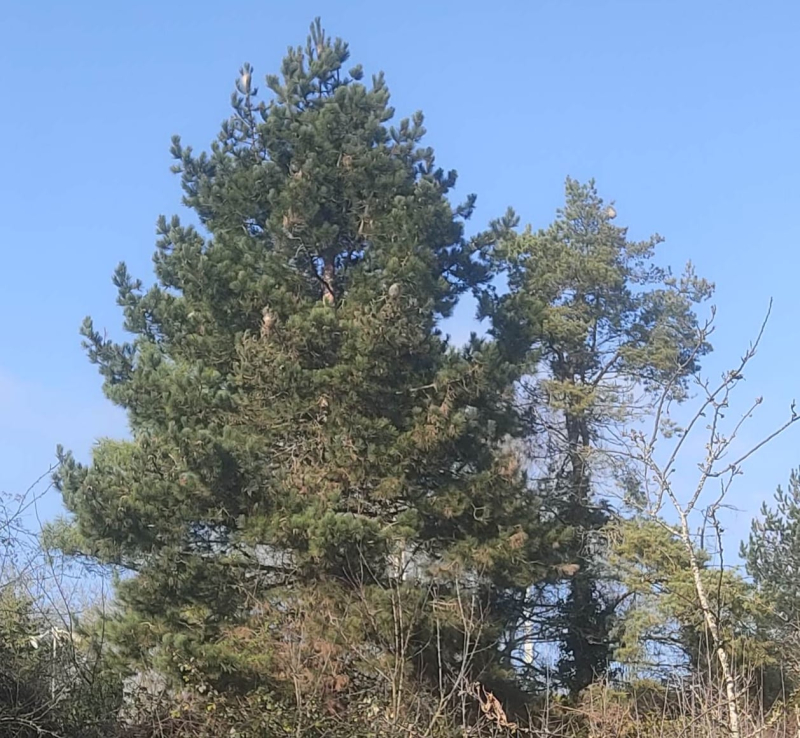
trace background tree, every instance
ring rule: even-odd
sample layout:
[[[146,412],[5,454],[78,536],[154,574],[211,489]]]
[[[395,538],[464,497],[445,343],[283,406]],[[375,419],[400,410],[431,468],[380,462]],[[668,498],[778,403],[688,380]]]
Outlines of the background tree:
[[[32,526],[35,508],[50,487],[41,482],[51,476],[52,468],[22,493],[13,495],[0,492],[0,735],[16,738],[54,736],[90,738],[113,735],[116,729],[122,684],[116,673],[109,669],[100,631],[95,637],[81,637],[77,615],[78,593],[84,587],[70,580],[68,573],[42,550]],[[87,624],[94,620],[87,612]]]
[[[770,624],[774,639],[781,644],[782,661],[790,673],[794,686],[800,676],[800,583],[797,576],[800,571],[800,476],[794,470],[786,488],[779,487],[774,496],[774,506],[769,506],[766,502],[762,505],[760,517],[753,520],[748,541],[742,543],[740,554],[746,563],[747,571],[770,607]]]
[[[505,240],[501,251],[510,291],[499,297],[488,291],[483,300],[483,312],[492,317],[494,334],[505,344],[526,352],[527,374],[519,384],[519,397],[527,421],[530,457],[542,494],[547,496],[550,514],[571,532],[561,544],[574,565],[564,585],[557,588],[557,616],[546,618],[540,638],[560,641],[559,679],[574,695],[607,670],[612,651],[610,633],[616,598],[604,596],[599,570],[605,550],[602,531],[609,519],[608,485],[628,478],[618,456],[611,457],[605,452],[618,445],[621,429],[650,410],[663,382],[680,369],[681,377],[671,385],[674,398],[680,400],[683,379],[693,373],[709,345],[696,346],[698,321],[693,308],[711,295],[712,287],[689,268],[680,280],[654,262],[655,249],[662,239],[658,235],[641,242],[628,240],[626,229],[613,224],[617,213],[598,196],[594,183],[581,184],[569,178],[566,183],[566,203],[551,226],[535,233],[531,229]]]
[[[678,668],[695,675],[719,674],[712,643],[698,598],[686,547],[667,522],[637,516],[615,522],[609,529],[609,565],[629,595],[618,623],[619,644],[614,657],[629,668],[629,674],[669,679]],[[715,556],[699,548],[696,553],[702,575],[724,638],[737,664],[738,674],[759,675],[759,687],[764,687],[764,674],[775,662],[776,650],[766,628],[767,602],[735,569],[720,567]]]
[[[492,274],[492,245],[515,224],[511,214],[474,238],[465,239],[463,222],[473,212],[474,196],[456,208],[447,199],[457,177],[436,167],[433,152],[424,146],[421,113],[389,127],[393,112],[382,75],[364,85],[360,66],[345,73],[348,45],[328,38],[316,22],[304,48],[290,49],[277,76],[267,76],[270,102],[258,102],[251,66],[244,65],[232,100],[233,114],[208,152],[197,155],[176,138],[172,149],[188,205],[205,232],[162,217],[154,260],[157,283],[148,290],[120,264],[114,278],[132,342],[115,344],[86,321],[83,330],[90,358],[100,367],[107,396],[129,413],[132,440],[99,442],[88,466],[63,453],[57,481],[72,520],[55,531],[64,549],[123,570],[117,589],[118,611],[109,627],[116,649],[134,664],[153,667],[183,683],[226,694],[264,688],[272,701],[295,702],[295,730],[320,729],[296,678],[278,659],[279,649],[316,643],[342,703],[386,675],[375,662],[383,653],[408,681],[451,697],[478,675],[487,686],[513,682],[513,653],[498,646],[517,625],[506,601],[517,599],[550,569],[558,528],[545,522],[507,441],[522,432],[512,393],[518,370],[496,343],[473,338],[463,350],[452,347],[437,327],[464,292],[485,284]]]

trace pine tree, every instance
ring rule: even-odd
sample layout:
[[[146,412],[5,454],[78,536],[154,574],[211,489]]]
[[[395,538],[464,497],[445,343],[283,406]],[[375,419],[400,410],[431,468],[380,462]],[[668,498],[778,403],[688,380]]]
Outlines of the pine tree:
[[[800,472],[794,471],[790,476],[788,488],[779,487],[774,496],[775,506],[771,507],[763,502],[760,517],[752,521],[749,540],[741,545],[741,555],[746,561],[748,573],[756,584],[773,599],[777,611],[790,621],[800,620],[800,584],[797,575],[800,565]]]
[[[557,530],[542,523],[538,503],[507,444],[522,431],[512,397],[518,370],[496,343],[473,337],[464,349],[453,348],[437,327],[463,294],[491,279],[493,245],[515,224],[511,213],[474,238],[464,237],[464,222],[473,212],[475,197],[454,208],[448,198],[457,176],[436,166],[419,113],[392,126],[388,90],[381,74],[366,85],[360,66],[345,73],[348,45],[328,38],[316,22],[305,48],[289,49],[279,76],[267,76],[270,102],[259,101],[250,65],[243,66],[232,100],[233,114],[208,152],[197,154],[175,137],[172,149],[188,206],[200,222],[197,228],[160,217],[154,265],[157,283],[148,290],[120,264],[114,277],[131,342],[112,343],[87,320],[83,329],[89,356],[101,369],[108,398],[128,412],[132,439],[100,441],[88,466],[63,452],[57,482],[72,518],[59,532],[62,547],[124,570],[117,589],[119,611],[110,629],[118,651],[132,661],[224,690],[291,683],[279,655],[292,639],[288,623],[305,617],[355,674],[367,656],[397,651],[397,603],[407,605],[405,650],[422,680],[460,671],[464,662],[464,602],[483,619],[469,651],[484,680],[512,676],[512,654],[497,647],[516,625],[502,606],[543,576]],[[349,675],[334,674],[338,690]],[[359,647],[343,643],[345,631]]]
[[[634,670],[669,677],[678,669],[687,669],[695,673],[719,676],[719,665],[710,645],[712,641],[705,624],[685,545],[666,521],[635,516],[630,519],[615,521],[610,528],[609,562],[626,592],[625,607],[616,624],[620,642],[614,656]],[[775,651],[765,628],[765,602],[751,582],[746,581],[737,570],[722,568],[707,551],[698,548],[696,555],[701,566],[701,574],[711,598],[727,646],[743,674],[761,670],[759,689],[766,690]]]
[[[527,412],[531,460],[546,496],[554,505],[550,513],[571,528],[572,536],[564,546],[572,561],[557,619],[549,619],[542,637],[559,639],[563,655],[559,668],[561,683],[575,694],[605,672],[612,653],[610,632],[616,599],[604,597],[599,579],[604,546],[602,532],[611,515],[608,500],[598,492],[597,485],[615,478],[624,483],[627,470],[612,453],[624,425],[646,410],[666,380],[675,383],[674,399],[681,400],[682,378],[694,372],[708,345],[697,346],[698,325],[694,305],[710,296],[712,286],[694,275],[691,265],[680,279],[652,262],[660,236],[640,242],[628,241],[626,229],[613,224],[617,213],[598,196],[594,183],[583,184],[567,179],[565,205],[549,228],[536,232],[530,230],[506,240],[502,250],[508,277],[509,291],[501,296],[485,291],[482,311],[492,318],[494,335],[527,355],[529,374],[520,384],[520,401]]]
[[[760,516],[752,521],[749,539],[741,544],[740,555],[746,562],[746,570],[763,601],[765,629],[774,644],[780,669],[781,687],[785,695],[790,693],[795,703],[800,687],[800,641],[798,637],[800,622],[800,585],[797,580],[800,569],[800,471],[796,470],[791,473],[787,488],[779,487],[774,496],[774,507],[763,502]]]

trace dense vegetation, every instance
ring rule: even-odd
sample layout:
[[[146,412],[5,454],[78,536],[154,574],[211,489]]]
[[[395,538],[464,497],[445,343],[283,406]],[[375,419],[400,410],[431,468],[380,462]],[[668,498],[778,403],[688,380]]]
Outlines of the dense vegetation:
[[[725,495],[751,451],[737,447],[740,424],[723,419],[758,344],[714,386],[701,378],[712,326],[704,317],[713,287],[690,268],[676,275],[655,262],[660,237],[632,241],[592,182],[566,181],[564,205],[546,228],[521,227],[512,210],[482,227],[473,224],[476,198],[452,199],[457,174],[438,168],[419,113],[397,120],[382,75],[367,82],[343,41],[328,38],[317,21],[304,48],[291,49],[261,98],[250,65],[241,68],[230,114],[208,151],[197,153],[175,137],[172,151],[193,225],[161,216],[150,287],[120,266],[114,275],[129,341],[112,342],[87,319],[82,330],[90,360],[99,367],[108,399],[128,412],[130,438],[98,442],[87,465],[61,450],[54,479],[69,514],[43,531],[41,551],[22,565],[14,511],[0,525],[6,557],[0,584],[0,734],[12,736],[450,736],[526,733],[560,735],[750,734],[786,720],[799,674],[800,481],[796,475],[756,522],[743,551],[748,577],[723,558],[719,520]],[[55,568],[114,581],[114,596],[76,617]],[[485,335],[455,346],[441,327],[465,295],[474,295]],[[676,482],[675,465],[700,445],[697,478]],[[33,560],[54,576],[33,586]]]

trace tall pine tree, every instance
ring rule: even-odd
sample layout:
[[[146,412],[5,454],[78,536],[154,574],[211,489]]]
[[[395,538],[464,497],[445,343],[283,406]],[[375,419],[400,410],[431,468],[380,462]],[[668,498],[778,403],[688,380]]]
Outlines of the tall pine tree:
[[[175,137],[172,149],[186,198],[201,227],[183,226],[177,217],[159,219],[154,286],[147,289],[120,264],[114,277],[131,342],[114,344],[86,320],[83,330],[90,358],[100,367],[107,396],[128,413],[132,439],[100,441],[88,466],[64,453],[57,481],[72,518],[59,532],[64,548],[125,570],[117,590],[119,609],[110,628],[118,650],[133,662],[225,689],[291,681],[276,655],[287,642],[287,613],[331,614],[322,629],[349,622],[364,648],[343,650],[350,654],[397,652],[396,619],[375,615],[407,603],[405,648],[417,678],[432,682],[465,668],[465,600],[482,619],[468,650],[484,680],[513,676],[509,635],[516,625],[504,605],[544,575],[558,531],[541,521],[538,497],[530,491],[506,441],[522,432],[512,393],[518,370],[496,343],[473,338],[464,349],[453,348],[437,327],[463,293],[488,282],[494,244],[514,223],[510,215],[471,239],[464,236],[464,222],[473,213],[474,196],[456,208],[447,199],[457,177],[436,167],[433,151],[424,145],[421,113],[390,126],[393,112],[382,75],[365,84],[360,66],[346,71],[348,45],[327,37],[317,21],[304,48],[289,49],[279,76],[268,76],[269,102],[259,101],[250,65],[243,66],[232,98],[233,112],[208,152],[197,154]],[[247,649],[236,628],[260,617],[272,649]]]
[[[503,344],[527,352],[529,372],[520,384],[520,402],[527,417],[531,460],[554,519],[562,521],[571,531],[565,546],[573,563],[557,592],[558,616],[547,619],[541,637],[560,641],[562,653],[559,668],[561,684],[576,694],[605,672],[612,654],[611,625],[616,599],[604,596],[601,577],[604,544],[602,532],[611,515],[607,497],[601,493],[602,483],[626,481],[625,468],[616,454],[621,431],[639,413],[646,413],[666,382],[680,395],[683,379],[697,369],[697,362],[710,347],[698,343],[698,326],[694,306],[711,295],[711,286],[688,269],[680,279],[653,263],[654,252],[661,239],[657,236],[641,242],[628,240],[626,229],[613,224],[617,213],[600,199],[593,182],[583,184],[567,179],[565,204],[550,227],[537,232],[530,229],[505,241],[502,251],[509,280],[509,292],[498,297],[486,291],[482,310],[493,318],[493,331]]]

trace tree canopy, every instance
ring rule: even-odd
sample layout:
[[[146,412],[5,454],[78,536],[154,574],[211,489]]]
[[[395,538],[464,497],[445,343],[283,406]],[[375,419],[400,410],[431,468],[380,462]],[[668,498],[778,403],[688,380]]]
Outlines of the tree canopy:
[[[1,632],[8,668],[0,667],[0,726],[15,725],[22,735],[194,736],[459,737],[542,732],[549,735],[713,735],[723,723],[732,738],[743,738],[742,695],[752,695],[766,711],[797,675],[784,679],[776,643],[789,643],[797,623],[798,477],[761,514],[744,549],[751,581],[732,570],[705,538],[741,465],[718,469],[742,424],[726,432],[723,418],[755,347],[715,390],[700,374],[712,329],[698,314],[714,288],[689,265],[679,274],[661,264],[659,235],[636,241],[594,184],[566,178],[564,204],[546,228],[520,227],[514,211],[478,224],[475,195],[456,199],[457,174],[438,165],[420,114],[397,117],[382,73],[367,78],[342,39],[329,37],[317,19],[304,46],[290,48],[261,93],[253,66],[244,63],[234,83],[230,112],[210,146],[198,151],[175,136],[171,150],[187,213],[157,218],[152,279],[137,278],[122,262],[113,274],[126,337],[112,340],[87,317],[81,335],[109,400],[128,413],[129,437],[97,441],[87,462],[60,448],[55,480],[68,514],[44,528],[42,565],[53,569],[60,554],[114,578],[114,602],[81,622],[68,611],[70,646],[62,652],[38,650],[40,636],[56,618],[0,576]],[[442,327],[466,297],[475,298],[485,334],[456,345]],[[673,474],[678,454],[705,447],[697,490],[684,501]],[[684,429],[670,420],[670,408],[693,399],[700,406]],[[704,445],[685,440],[705,422],[710,434]],[[722,496],[706,501],[703,490],[719,478]],[[12,546],[12,527],[0,523],[0,545]],[[665,463],[656,441],[677,439]]]
[[[90,358],[100,367],[108,397],[128,412],[132,439],[100,441],[88,466],[63,453],[57,480],[73,522],[59,532],[66,547],[127,571],[119,583],[114,638],[132,659],[181,676],[190,671],[216,688],[280,678],[279,673],[247,668],[229,642],[235,626],[299,612],[319,598],[341,615],[359,606],[375,617],[397,597],[414,601],[407,627],[408,655],[422,679],[437,680],[433,670],[458,670],[465,646],[464,622],[445,622],[434,613],[459,606],[460,619],[483,615],[475,666],[498,679],[511,668],[512,653],[486,647],[514,630],[516,612],[502,603],[518,598],[554,564],[557,526],[548,525],[508,442],[523,431],[513,398],[518,368],[496,342],[473,337],[464,348],[451,345],[438,326],[464,292],[485,285],[494,272],[493,249],[514,224],[511,213],[468,239],[463,224],[472,214],[476,198],[454,207],[448,198],[457,176],[436,166],[419,113],[394,124],[387,86],[380,74],[365,85],[360,66],[344,71],[350,53],[344,41],[328,38],[316,23],[305,47],[288,51],[279,76],[268,76],[269,102],[259,101],[249,65],[243,66],[232,100],[233,113],[208,151],[198,154],[175,137],[172,149],[185,197],[200,226],[184,226],[178,218],[159,218],[154,285],[147,289],[121,264],[114,276],[131,341],[120,344],[104,338],[87,318],[83,330]],[[396,623],[375,621],[362,635],[362,648],[393,650]]]

